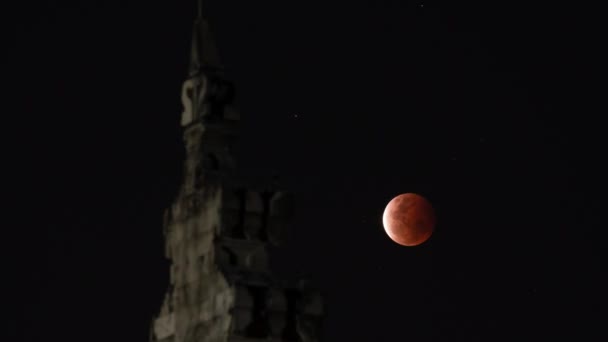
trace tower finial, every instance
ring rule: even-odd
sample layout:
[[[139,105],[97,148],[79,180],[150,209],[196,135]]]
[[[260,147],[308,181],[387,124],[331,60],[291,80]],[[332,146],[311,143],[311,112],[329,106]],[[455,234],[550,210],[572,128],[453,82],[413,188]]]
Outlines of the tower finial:
[[[198,8],[197,18],[194,22],[193,29],[189,75],[192,76],[202,71],[203,68],[221,68],[218,55],[206,21],[203,17],[203,9],[202,11],[203,0],[197,0]]]

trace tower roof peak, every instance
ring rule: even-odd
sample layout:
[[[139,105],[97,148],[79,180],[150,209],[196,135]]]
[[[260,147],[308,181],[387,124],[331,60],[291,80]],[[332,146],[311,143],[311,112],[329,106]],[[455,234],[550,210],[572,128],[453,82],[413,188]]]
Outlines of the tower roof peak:
[[[205,69],[220,69],[221,65],[218,53],[206,19],[203,17],[202,0],[198,0],[197,18],[194,23],[192,37],[191,54],[189,72],[189,76],[193,76],[200,73]]]

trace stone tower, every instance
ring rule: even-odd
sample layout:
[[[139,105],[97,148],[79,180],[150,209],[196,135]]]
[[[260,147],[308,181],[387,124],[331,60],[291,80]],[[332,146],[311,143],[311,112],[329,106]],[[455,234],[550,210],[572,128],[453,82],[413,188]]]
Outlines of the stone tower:
[[[319,293],[304,282],[290,283],[279,279],[271,273],[268,263],[268,246],[280,244],[293,210],[292,197],[271,182],[262,188],[249,186],[238,180],[232,148],[236,142],[239,115],[233,105],[233,85],[226,79],[206,21],[202,17],[201,4],[199,0],[199,14],[194,24],[189,71],[182,89],[183,112],[181,118],[186,154],[182,184],[172,205],[165,211],[164,226],[166,257],[171,261],[170,282],[160,311],[152,323],[151,342],[196,342],[295,341],[308,342],[319,341],[320,326],[323,304]]]

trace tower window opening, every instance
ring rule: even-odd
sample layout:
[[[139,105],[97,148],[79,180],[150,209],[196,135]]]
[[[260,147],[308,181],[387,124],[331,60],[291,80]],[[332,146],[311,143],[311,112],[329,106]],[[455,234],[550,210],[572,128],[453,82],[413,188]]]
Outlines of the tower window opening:
[[[208,170],[214,171],[218,171],[219,169],[219,161],[217,157],[213,154],[211,153],[207,153],[203,161],[203,163],[204,167]]]

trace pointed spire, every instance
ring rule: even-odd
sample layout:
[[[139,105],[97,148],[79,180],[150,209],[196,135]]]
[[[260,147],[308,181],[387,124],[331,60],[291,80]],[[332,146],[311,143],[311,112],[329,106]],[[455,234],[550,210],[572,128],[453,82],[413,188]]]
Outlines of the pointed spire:
[[[221,67],[221,65],[215,44],[212,38],[207,22],[203,17],[202,12],[202,0],[198,0],[198,11],[197,18],[194,23],[192,38],[191,53],[189,72],[189,76],[193,76],[208,68],[216,69]]]

